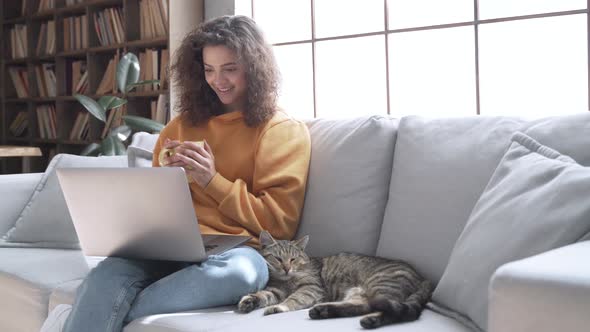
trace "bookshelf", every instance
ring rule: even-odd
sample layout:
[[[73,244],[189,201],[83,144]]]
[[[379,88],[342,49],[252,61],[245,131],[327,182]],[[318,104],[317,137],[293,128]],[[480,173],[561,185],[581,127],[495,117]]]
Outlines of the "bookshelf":
[[[79,113],[87,113],[72,95],[78,90],[95,99],[105,94],[123,96],[101,85],[110,60],[126,52],[151,54],[152,59],[147,67],[154,69],[145,79],[161,79],[160,75],[164,75],[162,58],[169,57],[168,0],[0,0],[0,91],[0,145],[39,146],[44,156],[32,159],[31,172],[43,172],[53,155],[60,153],[79,154],[88,143],[100,142],[105,124],[90,115],[83,135],[71,135]],[[169,96],[168,83],[159,86],[135,91],[126,95],[128,102],[124,113],[151,118],[160,95]],[[2,158],[0,162],[0,174],[20,173],[22,164],[20,159]],[[142,72],[147,70],[142,63]]]

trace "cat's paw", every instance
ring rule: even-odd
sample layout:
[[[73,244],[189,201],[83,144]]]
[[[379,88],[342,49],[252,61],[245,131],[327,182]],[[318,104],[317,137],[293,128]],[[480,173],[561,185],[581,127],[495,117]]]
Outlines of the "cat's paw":
[[[260,302],[259,298],[253,295],[247,295],[243,297],[242,298],[238,304],[238,311],[244,313],[248,313],[258,308]]]
[[[313,319],[324,319],[328,318],[333,317],[332,313],[331,312],[331,306],[327,304],[317,304],[310,309],[308,313],[310,318]]]
[[[361,318],[360,323],[361,326],[366,329],[374,329],[384,325],[385,321],[384,320],[383,313],[381,312],[375,312],[377,313],[372,313],[365,316]]]
[[[264,314],[264,315],[268,315],[286,312],[290,310],[284,305],[274,305],[265,309]]]

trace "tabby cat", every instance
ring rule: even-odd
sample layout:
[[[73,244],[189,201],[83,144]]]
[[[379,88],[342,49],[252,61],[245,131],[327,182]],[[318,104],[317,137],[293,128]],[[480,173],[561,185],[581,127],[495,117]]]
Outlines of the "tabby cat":
[[[268,232],[264,231],[260,234],[261,252],[267,263],[270,275],[266,289],[242,297],[238,305],[238,311],[246,313],[265,307],[264,315],[287,312],[311,307],[308,315],[313,319],[319,319],[365,315],[360,321],[362,327],[371,329],[398,322],[412,321],[418,319],[432,292],[432,284],[423,278],[407,263],[375,257],[346,253],[320,258],[309,257],[304,251],[309,239],[308,235],[296,241],[275,240]]]

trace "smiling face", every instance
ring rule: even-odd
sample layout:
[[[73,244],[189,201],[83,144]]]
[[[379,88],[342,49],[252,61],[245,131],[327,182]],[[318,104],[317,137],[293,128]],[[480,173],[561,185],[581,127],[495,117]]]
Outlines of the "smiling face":
[[[246,71],[243,64],[238,59],[236,52],[225,46],[221,45],[212,45],[203,47],[203,58],[205,77],[206,81],[216,94],[221,102],[225,107],[226,112],[237,111],[243,111],[247,100],[247,88]]]

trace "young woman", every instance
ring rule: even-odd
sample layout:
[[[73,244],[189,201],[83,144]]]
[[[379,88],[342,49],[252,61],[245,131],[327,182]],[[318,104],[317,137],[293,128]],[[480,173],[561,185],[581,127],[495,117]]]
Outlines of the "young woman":
[[[154,150],[154,166],[160,166],[158,155],[162,148],[175,148],[175,154],[163,161],[165,167],[183,167],[193,180],[190,185],[195,210],[202,234],[232,234],[253,236],[247,246],[235,248],[199,264],[138,260],[109,257],[92,270],[78,290],[77,297],[65,324],[64,331],[108,332],[121,330],[126,323],[145,315],[193,310],[206,307],[234,304],[244,295],[264,288],[268,278],[267,264],[255,249],[261,230],[268,230],[276,238],[291,239],[296,231],[303,202],[310,156],[310,139],[306,126],[277,108],[278,70],[271,49],[252,19],[241,16],[225,16],[204,23],[185,37],[170,67],[171,78],[176,84],[179,100],[175,109],[182,112],[162,130]],[[194,141],[205,141],[202,147]]]

